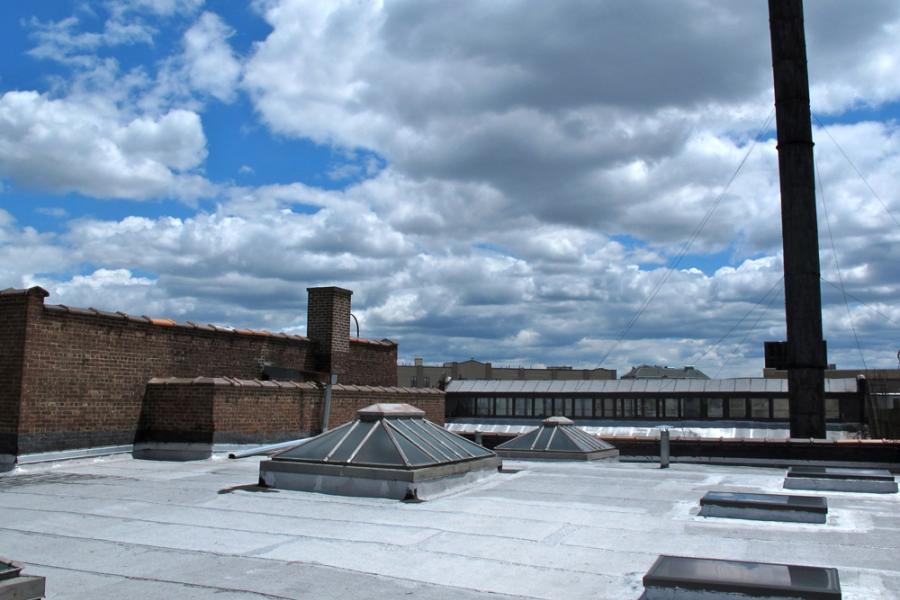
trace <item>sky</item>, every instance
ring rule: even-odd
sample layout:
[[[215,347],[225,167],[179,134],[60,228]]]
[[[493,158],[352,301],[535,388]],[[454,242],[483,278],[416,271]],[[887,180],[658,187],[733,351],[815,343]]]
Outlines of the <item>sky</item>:
[[[42,286],[52,294],[46,302],[250,328],[305,334],[307,286],[336,285],[350,289],[362,337],[397,340],[402,362],[421,356],[428,363],[475,358],[509,366],[568,365],[626,370],[637,364],[694,365],[713,377],[760,376],[763,341],[784,339],[780,212],[767,6],[763,0],[602,1],[276,0],[60,0],[53,2],[4,2],[0,14],[0,288]],[[897,367],[900,330],[900,4],[894,0],[806,1],[806,25],[815,144],[824,326],[830,361],[844,368]]]

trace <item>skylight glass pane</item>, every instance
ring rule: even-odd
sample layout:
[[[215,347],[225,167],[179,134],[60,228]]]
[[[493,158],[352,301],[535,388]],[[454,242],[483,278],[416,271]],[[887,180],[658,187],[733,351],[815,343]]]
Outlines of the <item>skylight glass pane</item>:
[[[397,466],[406,466],[396,447],[391,440],[388,434],[383,426],[379,426],[365,442],[351,461],[351,464],[363,464]]]
[[[466,439],[456,435],[428,421],[422,420],[421,425],[428,435],[430,440],[451,452],[458,458],[462,459],[471,457],[479,454],[480,446]]]
[[[313,438],[296,448],[291,449],[276,455],[279,458],[307,460],[322,460],[334,447],[353,424],[348,423],[333,430],[320,435]]]
[[[514,450],[527,450],[531,448],[535,440],[540,433],[540,429],[536,429],[511,440],[500,445],[498,448]]]
[[[433,441],[427,438],[427,434],[423,434],[421,430],[414,425],[416,420],[410,419],[398,419],[393,422],[397,429],[405,433],[416,445],[420,446],[426,450],[431,454],[442,461],[447,460],[454,460],[459,457],[449,452],[445,449],[433,443]]]
[[[411,442],[399,432],[394,432],[394,438],[406,457],[411,466],[421,466],[435,463],[435,460],[433,459]]]
[[[357,426],[351,431],[347,437],[327,460],[329,462],[346,462],[350,456],[366,435],[377,422],[359,421]]]
[[[553,436],[548,449],[555,451],[565,451],[572,452],[583,451],[586,449],[568,436],[565,432],[560,430]]]
[[[545,449],[551,435],[553,428],[547,427],[543,427],[541,430],[536,442],[534,445],[534,449]]]

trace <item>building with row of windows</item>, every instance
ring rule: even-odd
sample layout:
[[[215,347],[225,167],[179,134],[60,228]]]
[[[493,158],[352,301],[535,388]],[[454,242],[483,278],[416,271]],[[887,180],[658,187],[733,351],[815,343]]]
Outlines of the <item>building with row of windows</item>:
[[[446,388],[446,415],[449,422],[455,419],[475,419],[487,422],[494,420],[535,420],[551,416],[564,416],[577,421],[599,420],[694,421],[789,421],[788,381],[781,379],[739,378],[735,379],[629,379],[598,381],[451,381]],[[826,420],[835,423],[861,423],[863,416],[865,391],[855,378],[826,380]]]
[[[521,367],[494,367],[491,362],[483,362],[473,359],[460,362],[445,362],[440,365],[426,365],[422,358],[415,358],[413,364],[397,364],[398,384],[410,387],[442,387],[443,383],[452,380],[615,380],[617,375],[616,370],[600,368],[590,369],[575,369],[570,366],[552,366],[543,368]]]

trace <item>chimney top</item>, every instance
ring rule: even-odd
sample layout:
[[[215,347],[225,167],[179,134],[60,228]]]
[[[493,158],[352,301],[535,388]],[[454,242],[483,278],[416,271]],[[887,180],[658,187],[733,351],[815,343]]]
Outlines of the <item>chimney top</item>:
[[[335,286],[324,286],[320,287],[310,287],[306,290],[311,293],[316,292],[330,292],[338,294],[352,295],[352,291],[347,289]]]

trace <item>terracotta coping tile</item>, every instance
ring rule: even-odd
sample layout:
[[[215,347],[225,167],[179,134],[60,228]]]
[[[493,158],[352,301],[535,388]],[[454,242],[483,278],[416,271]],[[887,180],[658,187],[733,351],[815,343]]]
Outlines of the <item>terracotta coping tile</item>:
[[[153,318],[147,317],[151,324],[168,327],[173,327],[177,325],[176,321],[170,319],[158,318]]]
[[[0,290],[0,295],[37,295],[45,298],[50,295],[48,291],[39,286],[35,286],[26,289],[12,288],[12,287]]]

